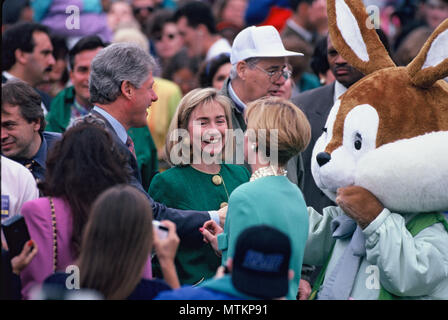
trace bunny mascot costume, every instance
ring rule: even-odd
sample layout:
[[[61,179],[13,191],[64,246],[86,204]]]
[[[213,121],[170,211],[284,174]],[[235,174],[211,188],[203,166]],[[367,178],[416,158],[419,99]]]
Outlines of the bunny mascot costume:
[[[448,82],[448,18],[435,30],[415,59],[407,67],[396,67],[378,38],[361,0],[327,0],[327,6],[331,39],[338,52],[351,64],[366,75],[336,101],[329,115],[322,135],[315,144],[312,160],[312,171],[316,184],[339,206],[325,208],[321,214],[309,207],[310,223],[309,236],[303,263],[323,266],[309,299],[448,299],[448,224],[441,212],[448,210]]]

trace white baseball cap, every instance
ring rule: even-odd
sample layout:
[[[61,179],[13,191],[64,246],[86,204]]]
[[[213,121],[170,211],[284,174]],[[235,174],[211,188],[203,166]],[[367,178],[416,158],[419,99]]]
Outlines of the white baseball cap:
[[[249,58],[262,57],[276,57],[299,56],[303,56],[303,54],[291,51],[285,49],[279,34],[275,27],[268,25],[259,27],[253,26],[247,27],[237,34],[233,42],[230,60],[231,60],[231,64],[235,64],[241,61]]]

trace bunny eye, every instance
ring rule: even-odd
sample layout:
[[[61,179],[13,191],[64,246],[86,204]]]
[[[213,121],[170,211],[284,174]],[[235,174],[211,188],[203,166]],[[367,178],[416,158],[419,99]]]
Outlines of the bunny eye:
[[[360,134],[358,133],[356,133],[355,137],[354,146],[356,150],[360,150],[362,146],[362,138]]]

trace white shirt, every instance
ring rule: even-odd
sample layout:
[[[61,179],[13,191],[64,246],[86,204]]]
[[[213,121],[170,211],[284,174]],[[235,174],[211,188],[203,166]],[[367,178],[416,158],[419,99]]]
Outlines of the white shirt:
[[[347,91],[347,88],[339,82],[336,79],[335,83],[334,98],[333,100],[335,101],[343,94]]]
[[[228,53],[230,57],[231,47],[229,43],[226,38],[222,38],[213,43],[213,44],[209,49],[206,55],[205,61],[206,59],[206,61],[218,56],[223,53]]]
[[[36,182],[30,171],[20,164],[1,155],[1,220],[4,220],[15,215],[20,214],[23,203],[27,201],[35,199],[39,197],[39,191],[37,187]]]

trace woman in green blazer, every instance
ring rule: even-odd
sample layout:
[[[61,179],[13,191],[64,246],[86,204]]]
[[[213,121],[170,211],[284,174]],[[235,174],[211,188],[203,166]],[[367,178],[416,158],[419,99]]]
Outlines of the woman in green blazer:
[[[205,240],[209,242],[216,251],[222,254],[222,265],[227,264],[229,258],[233,257],[236,240],[241,232],[251,226],[264,224],[274,227],[288,235],[291,241],[292,249],[290,264],[290,269],[294,270],[294,277],[290,282],[287,299],[296,299],[300,279],[303,256],[308,233],[308,217],[307,208],[302,194],[299,188],[288,180],[284,167],[289,159],[305,149],[310,139],[310,126],[306,117],[299,108],[287,100],[275,97],[267,97],[255,101],[248,105],[246,113],[247,130],[245,136],[245,157],[251,166],[253,173],[249,182],[238,187],[230,197],[224,229],[212,221],[206,222],[202,231]]]
[[[227,131],[231,126],[230,103],[227,98],[221,95],[213,88],[197,89],[190,92],[182,99],[170,125],[166,147],[167,158],[175,166],[155,176],[152,181],[149,189],[149,193],[153,199],[170,207],[187,210],[217,210],[227,205],[231,193],[240,185],[248,181],[250,176],[249,172],[242,166],[223,163],[222,154],[226,143]],[[199,247],[180,243],[175,262],[181,284],[195,284],[213,276],[220,263],[220,259],[206,243]],[[153,271],[156,276],[161,276],[161,271],[156,261],[153,265]]]

